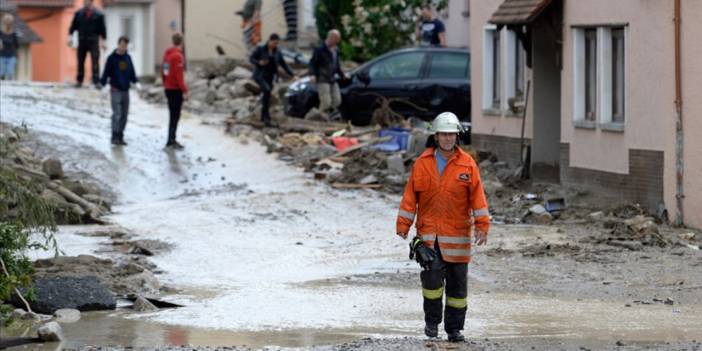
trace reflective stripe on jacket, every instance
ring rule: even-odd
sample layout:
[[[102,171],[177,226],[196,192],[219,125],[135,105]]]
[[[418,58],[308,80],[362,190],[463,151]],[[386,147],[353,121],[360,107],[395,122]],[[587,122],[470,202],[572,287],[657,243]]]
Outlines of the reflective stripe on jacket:
[[[489,216],[488,207],[478,168],[472,157],[459,148],[447,161],[446,167],[442,176],[438,172],[434,148],[428,148],[415,162],[401,202],[396,224],[396,232],[401,233],[408,233],[416,215],[417,219],[416,227],[418,233],[429,247],[433,247],[437,240],[443,257],[445,261],[456,263],[469,263],[471,254],[471,233],[473,224],[479,230],[487,233],[489,229]]]

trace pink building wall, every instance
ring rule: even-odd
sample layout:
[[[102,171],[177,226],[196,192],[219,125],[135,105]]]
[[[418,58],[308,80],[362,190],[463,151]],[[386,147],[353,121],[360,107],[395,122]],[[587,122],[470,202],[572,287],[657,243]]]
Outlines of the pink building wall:
[[[675,100],[674,1],[610,0],[565,1],[563,11],[564,18],[561,81],[561,143],[568,144],[570,166],[624,175],[629,173],[629,149],[663,151],[663,200],[671,219],[675,218],[676,203],[675,132]],[[573,25],[607,25],[626,24],[625,95],[625,124],[623,132],[606,131],[599,128],[591,129],[575,128],[573,121],[574,84]],[[702,30],[702,2],[694,0],[682,0],[682,89],[685,142],[684,207],[686,225],[702,229],[702,132],[702,99],[696,98],[702,95],[702,47],[698,38]],[[483,89],[483,33],[488,21],[503,0],[471,1],[472,111],[473,132],[479,134],[519,138],[522,120],[518,118],[483,113],[482,99]],[[532,105],[527,114],[525,137],[529,139],[532,135]]]

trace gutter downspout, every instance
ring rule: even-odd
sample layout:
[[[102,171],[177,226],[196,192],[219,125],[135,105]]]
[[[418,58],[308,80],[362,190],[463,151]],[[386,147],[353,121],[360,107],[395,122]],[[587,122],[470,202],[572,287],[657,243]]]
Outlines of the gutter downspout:
[[[675,225],[680,226],[684,226],[684,213],[683,209],[684,199],[683,185],[684,169],[684,156],[683,151],[684,145],[683,130],[682,107],[682,99],[681,92],[682,88],[681,79],[681,0],[675,0],[674,11],[675,41],[675,88],[676,128],[676,214]]]

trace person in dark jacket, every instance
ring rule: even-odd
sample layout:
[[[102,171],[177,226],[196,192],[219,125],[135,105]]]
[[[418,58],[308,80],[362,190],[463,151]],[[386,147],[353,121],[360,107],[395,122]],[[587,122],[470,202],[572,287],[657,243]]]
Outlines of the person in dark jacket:
[[[118,47],[107,59],[101,80],[101,85],[106,86],[109,78],[111,102],[113,112],[112,119],[112,137],[111,141],[113,145],[127,145],[124,139],[123,133],[126,126],[129,107],[129,91],[131,83],[138,84],[138,80],[135,71],[130,55],[126,52],[129,42],[129,38],[123,36],[118,39]]]
[[[272,33],[265,44],[258,46],[254,51],[250,57],[250,63],[255,66],[253,78],[261,88],[262,97],[261,100],[262,107],[261,114],[261,119],[268,128],[272,126],[269,110],[271,91],[272,93],[274,79],[276,78],[279,66],[285,70],[288,75],[293,78],[296,76],[284,60],[282,55],[278,49],[280,38],[276,33]]]
[[[176,135],[178,123],[181,115],[181,110],[184,100],[188,100],[188,89],[184,77],[185,59],[183,53],[183,36],[179,33],[173,33],[172,38],[173,47],[167,49],[164,54],[162,66],[162,79],[168,103],[169,113],[169,123],[168,136],[166,148],[179,150],[185,147],[176,141]]]
[[[105,21],[103,13],[93,6],[93,0],[85,0],[84,7],[77,11],[74,16],[69,31],[69,36],[78,31],[78,47],[77,51],[78,69],[76,80],[76,87],[82,86],[84,75],[84,63],[87,53],[90,52],[92,72],[92,80],[96,87],[100,89],[99,64],[100,48],[105,46],[101,41],[106,39],[106,32]]]
[[[341,79],[345,79],[345,75],[341,69],[338,51],[338,44],[341,40],[341,33],[337,30],[330,30],[325,41],[320,46],[316,48],[310,61],[310,70],[317,85],[317,89],[320,103],[319,110],[324,113],[328,113],[338,108],[341,103],[341,97],[339,88],[336,78],[336,74]]]
[[[11,14],[7,13],[2,16],[0,31],[0,79],[9,80],[13,80],[15,73],[17,57],[17,52],[19,45],[18,36],[13,27],[14,18]]]

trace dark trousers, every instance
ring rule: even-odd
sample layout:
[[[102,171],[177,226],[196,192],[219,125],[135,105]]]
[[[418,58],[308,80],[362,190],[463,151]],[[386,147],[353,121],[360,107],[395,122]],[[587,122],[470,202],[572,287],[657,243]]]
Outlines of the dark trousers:
[[[128,112],[129,108],[129,91],[122,91],[117,89],[111,88],[111,104],[113,112],[112,117],[112,140],[123,140],[123,133],[127,123]]]
[[[440,324],[442,320],[442,299],[445,291],[446,299],[446,304],[444,312],[444,328],[447,333],[456,332],[463,330],[464,326],[467,307],[467,283],[468,265],[465,263],[451,263],[443,261],[440,254],[437,246],[438,259],[432,262],[430,269],[422,271],[420,275],[423,290],[425,319],[425,324],[435,326]]]
[[[285,18],[287,26],[287,33],[285,39],[291,41],[297,40],[297,25],[298,13],[297,0],[284,0],[283,3]]]
[[[253,78],[257,83],[261,89],[261,95],[262,93],[261,102],[262,107],[261,110],[261,118],[263,122],[270,122],[271,119],[269,110],[271,94],[273,86],[273,77],[264,75],[257,75]]]
[[[81,40],[79,43],[77,52],[78,70],[76,79],[77,83],[82,83],[84,78],[84,65],[86,56],[89,51],[91,60],[91,77],[93,84],[99,84],[99,58],[100,54],[99,47],[99,40]]]
[[[166,89],[165,92],[167,98],[169,111],[169,124],[168,137],[167,142],[171,143],[176,141],[176,134],[178,123],[180,118],[183,101],[183,93],[181,90],[173,89]]]

